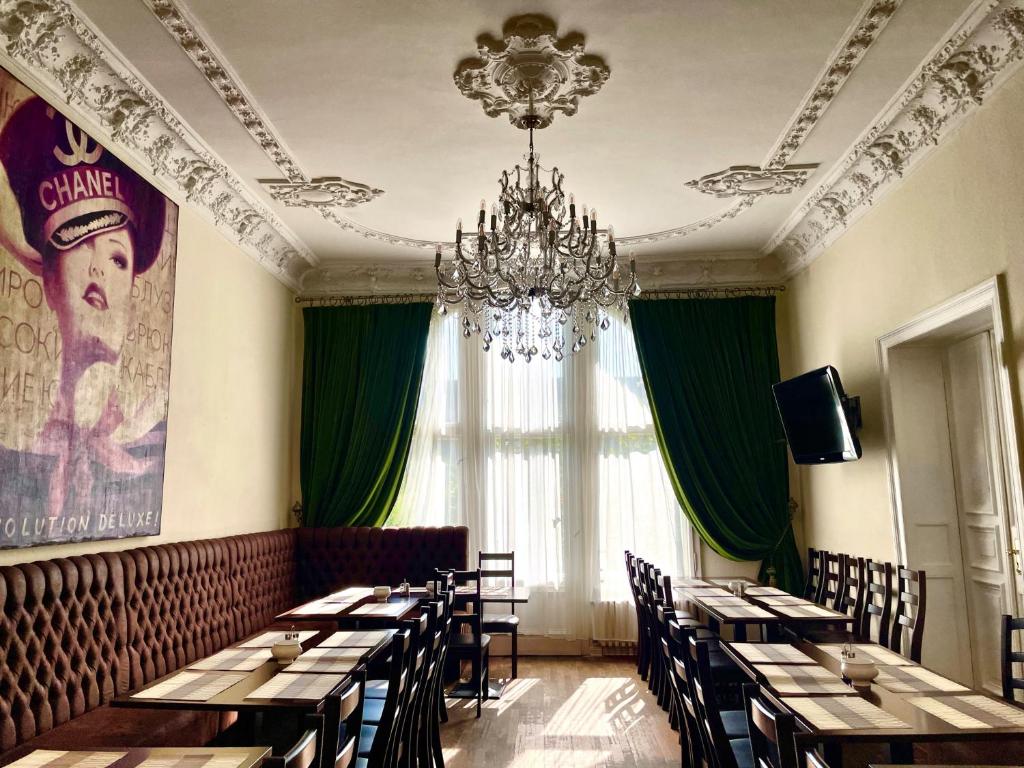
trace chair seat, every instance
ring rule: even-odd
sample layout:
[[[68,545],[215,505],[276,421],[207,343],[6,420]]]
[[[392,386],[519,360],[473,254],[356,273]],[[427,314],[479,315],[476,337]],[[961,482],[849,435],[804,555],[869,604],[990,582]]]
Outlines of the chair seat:
[[[513,614],[486,616],[483,621],[483,629],[485,632],[492,631],[502,632],[502,628],[508,628],[503,631],[510,631],[514,627],[518,627],[521,618]]]
[[[379,725],[383,715],[383,710],[385,702],[384,698],[364,698],[363,707],[363,723],[370,725]]]
[[[754,761],[751,743],[749,738],[743,738],[741,739],[730,739],[729,743],[736,760],[737,768],[754,768]]]
[[[449,644],[449,651],[462,651],[475,649],[476,645],[476,639],[474,635],[462,634],[455,634],[451,636]],[[480,644],[482,648],[488,648],[490,641],[490,636],[485,634],[481,636]]]
[[[363,724],[360,729],[360,733],[358,743],[358,755],[368,757],[372,749],[374,739],[378,731],[378,727],[374,725]]]
[[[389,680],[367,680],[365,686],[364,698],[381,699],[386,698],[389,687]]]
[[[731,739],[746,738],[749,734],[746,712],[743,710],[722,710],[721,717],[726,735]]]

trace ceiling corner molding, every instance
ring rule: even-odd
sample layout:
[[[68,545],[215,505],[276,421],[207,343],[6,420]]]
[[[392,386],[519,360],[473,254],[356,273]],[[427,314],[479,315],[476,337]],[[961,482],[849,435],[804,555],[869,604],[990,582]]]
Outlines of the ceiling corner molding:
[[[761,250],[776,255],[782,263],[786,278],[804,269],[889,190],[967,116],[973,113],[995,88],[1019,69],[1024,53],[1024,0],[985,0],[975,4],[941,46],[934,51],[817,188],[813,190]]]
[[[256,261],[291,289],[297,288],[303,273],[318,261],[313,254],[216,155],[97,31],[80,11],[67,0],[0,0],[0,48],[16,67],[31,75],[32,83],[72,107],[99,130],[97,138],[112,148],[119,149],[140,168],[146,168],[167,190],[175,190]]]

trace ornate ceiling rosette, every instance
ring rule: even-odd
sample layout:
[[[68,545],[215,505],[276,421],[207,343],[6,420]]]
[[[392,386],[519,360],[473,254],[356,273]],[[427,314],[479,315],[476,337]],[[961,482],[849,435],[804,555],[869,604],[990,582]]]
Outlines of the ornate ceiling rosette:
[[[339,207],[350,208],[369,201],[383,194],[383,190],[374,188],[364,184],[349,181],[339,177],[323,177],[307,181],[261,180],[260,182],[274,199],[289,207],[318,208],[328,208]]]
[[[787,194],[802,186],[818,165],[814,164],[786,166],[782,168],[761,168],[753,166],[735,166],[686,182],[685,186],[706,194],[722,198],[745,196],[757,196],[773,194]]]
[[[531,14],[511,18],[503,27],[503,40],[486,35],[478,39],[478,57],[461,61],[454,74],[454,82],[462,94],[468,98],[481,101],[485,113],[492,118],[507,113],[511,123],[521,129],[527,128],[524,118],[528,113],[540,118],[533,126],[538,129],[549,126],[558,112],[570,117],[577,112],[580,98],[597,93],[610,76],[610,69],[601,58],[585,52],[583,36],[575,32],[558,38],[556,22],[545,16]]]

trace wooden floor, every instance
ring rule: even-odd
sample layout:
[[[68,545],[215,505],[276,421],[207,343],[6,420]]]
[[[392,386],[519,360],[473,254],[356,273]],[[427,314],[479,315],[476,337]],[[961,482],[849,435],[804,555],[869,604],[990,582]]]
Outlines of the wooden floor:
[[[481,719],[475,719],[475,701],[448,700],[450,721],[441,727],[446,768],[623,768],[678,768],[681,762],[678,735],[669,727],[667,718],[636,673],[635,663],[627,659],[562,657],[520,657],[518,679],[509,683],[500,699],[485,702]],[[511,674],[507,659],[492,659],[491,677],[507,678]]]

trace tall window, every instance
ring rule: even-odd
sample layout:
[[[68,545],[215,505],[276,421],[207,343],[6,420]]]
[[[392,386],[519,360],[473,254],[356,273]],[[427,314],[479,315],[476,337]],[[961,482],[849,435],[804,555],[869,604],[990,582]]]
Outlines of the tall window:
[[[457,316],[433,316],[420,401],[406,477],[390,525],[467,525],[470,530],[470,552],[515,550],[517,579],[531,588],[531,602],[522,609],[522,632],[569,638],[624,640],[635,638],[635,624],[622,552],[629,548],[673,574],[692,574],[693,548],[690,530],[677,504],[660,456],[631,333],[617,320],[587,350],[560,363],[536,358],[509,364],[496,353],[481,350],[478,338],[464,339]]]

